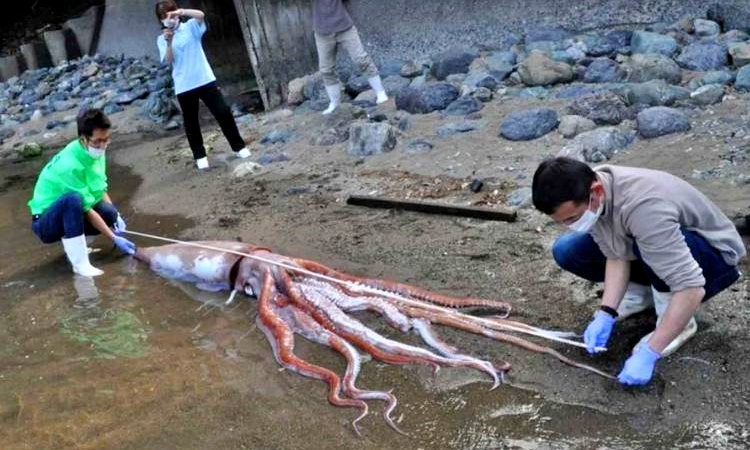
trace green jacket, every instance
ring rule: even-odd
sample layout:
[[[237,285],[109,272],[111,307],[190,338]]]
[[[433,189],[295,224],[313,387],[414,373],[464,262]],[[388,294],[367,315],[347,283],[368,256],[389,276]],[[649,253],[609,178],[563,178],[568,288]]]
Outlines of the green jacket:
[[[83,203],[83,211],[86,212],[103,199],[108,187],[106,172],[106,155],[99,158],[92,158],[77,138],[59,152],[48,162],[39,175],[35,187],[33,197],[28,203],[32,215],[41,214],[63,195],[73,192],[77,192],[81,195]]]

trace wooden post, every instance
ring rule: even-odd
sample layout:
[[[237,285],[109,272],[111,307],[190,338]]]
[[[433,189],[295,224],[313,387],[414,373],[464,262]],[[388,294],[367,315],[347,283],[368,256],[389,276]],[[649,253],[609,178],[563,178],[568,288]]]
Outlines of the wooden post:
[[[515,222],[517,218],[517,213],[513,210],[505,208],[498,208],[472,207],[442,204],[440,203],[420,201],[408,201],[391,199],[379,197],[353,195],[347,198],[347,204],[376,208],[397,209],[434,214],[450,215],[457,216],[499,221]]]

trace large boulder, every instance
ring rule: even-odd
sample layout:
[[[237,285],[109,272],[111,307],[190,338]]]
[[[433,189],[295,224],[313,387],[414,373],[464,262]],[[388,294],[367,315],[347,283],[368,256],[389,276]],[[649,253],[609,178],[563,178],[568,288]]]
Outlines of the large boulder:
[[[449,75],[459,73],[467,73],[471,64],[479,55],[474,51],[463,49],[451,49],[432,57],[432,63],[431,72],[434,77],[439,80],[444,80]]]
[[[714,21],[702,19],[694,19],[694,32],[697,36],[704,37],[715,37],[719,35],[721,31],[720,25]]]
[[[522,82],[528,86],[537,86],[550,85],[563,82],[570,82],[573,78],[573,68],[568,64],[552,60],[546,53],[534,49],[525,60],[519,65],[517,70],[521,78]]]
[[[659,53],[670,57],[674,55],[678,47],[676,40],[672,37],[652,32],[644,31],[635,31],[632,35],[630,44],[631,46],[631,51],[633,54],[642,53]]]
[[[636,121],[637,129],[640,135],[645,138],[652,138],[678,132],[684,132],[690,130],[691,126],[687,117],[682,111],[672,108],[659,106],[646,109],[637,114]]]
[[[622,92],[628,103],[632,105],[667,106],[673,105],[679,100],[683,100],[689,98],[690,94],[690,90],[677,86],[669,85],[663,80],[654,80],[644,83],[633,83],[623,87]]]
[[[690,80],[687,86],[690,90],[694,90],[704,85],[712,84],[731,85],[735,80],[735,74],[727,71],[710,71],[704,73],[701,75]]]
[[[459,90],[454,86],[448,83],[443,82],[441,83],[427,84],[417,87],[409,86],[402,89],[396,93],[395,102],[397,109],[406,111],[413,114],[421,113],[424,114],[444,109],[459,97]]]
[[[560,118],[560,121],[558,127],[558,131],[564,138],[572,138],[583,132],[590,131],[596,128],[595,122],[585,117],[574,115],[565,115]]]
[[[737,73],[735,83],[735,88],[739,91],[746,91],[744,92],[750,91],[750,65],[746,65],[741,68]]]
[[[679,66],[672,59],[661,54],[634,54],[625,65],[625,69],[627,73],[626,77],[627,81],[636,82],[644,82],[657,79],[660,79],[672,84],[679,84],[682,79],[682,72]]]
[[[568,106],[568,113],[585,117],[600,125],[604,124],[615,125],[620,123],[626,117],[627,105],[620,96],[608,91],[601,91],[579,97]]]
[[[689,95],[692,103],[703,106],[714,104],[722,101],[724,94],[724,86],[720,84],[710,84],[699,87]]]
[[[608,58],[598,58],[591,62],[586,69],[583,81],[589,83],[604,83],[617,82],[621,80],[623,76],[623,72],[617,62]]]
[[[720,24],[725,31],[732,30],[746,30],[750,29],[750,11],[746,0],[723,0],[720,2],[712,2],[707,11],[707,18]]]
[[[635,136],[635,132],[629,131],[622,131],[614,127],[605,127],[594,130],[585,132],[578,135],[559,152],[558,156],[565,156],[574,158],[591,163],[599,163],[610,159],[615,153],[631,144],[634,140]]]
[[[500,136],[510,140],[517,141],[531,140],[543,136],[556,128],[558,124],[558,119],[557,114],[554,110],[546,108],[535,109],[513,113],[506,117],[501,124],[500,131]]]
[[[390,152],[397,146],[397,130],[387,123],[383,122],[377,122],[373,123],[365,122],[355,122],[350,125],[350,136],[348,154],[355,156],[368,156]]]
[[[715,42],[696,42],[685,47],[675,61],[682,67],[689,70],[700,71],[719,70],[728,64],[728,56],[726,47]]]
[[[745,42],[729,43],[728,50],[732,60],[732,64],[736,67],[741,67],[747,65],[750,61],[750,43]]]
[[[444,110],[444,114],[454,116],[466,115],[480,111],[483,107],[482,102],[469,95],[465,95],[460,97],[453,102]]]

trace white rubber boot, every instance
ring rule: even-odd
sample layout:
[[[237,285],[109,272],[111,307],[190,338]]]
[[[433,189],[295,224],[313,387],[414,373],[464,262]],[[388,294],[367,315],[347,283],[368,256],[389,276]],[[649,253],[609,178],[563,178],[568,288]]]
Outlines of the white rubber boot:
[[[631,282],[630,282],[627,287],[626,291],[621,302],[617,310],[618,316],[616,321],[622,321],[631,316],[654,306],[654,304],[651,287]]]
[[[105,272],[92,266],[89,261],[88,250],[85,237],[83,234],[72,238],[63,238],[62,243],[67,257],[73,267],[73,271],[80,275],[90,277],[101,275]]]
[[[376,101],[377,105],[388,101],[388,98],[379,75],[372,77],[368,78],[368,81],[373,90],[375,91],[377,96]]]
[[[661,353],[663,357],[669,356],[675,352],[691,338],[697,333],[697,323],[694,317],[691,317],[684,329]],[[652,293],[657,316],[657,326],[660,321],[670,302],[672,297],[672,293],[661,293],[652,288]],[[634,350],[649,340],[653,334],[653,331],[642,338],[634,348]]]
[[[209,163],[207,157],[203,157],[195,160],[195,164],[197,169],[201,170],[205,170],[209,168]]]
[[[332,113],[339,106],[341,97],[341,86],[338,84],[335,85],[325,86],[326,91],[330,100],[329,106],[321,113],[324,115],[328,115]]]
[[[246,147],[244,147],[236,153],[237,157],[241,159],[245,159],[250,157],[252,155],[251,154],[250,150]]]

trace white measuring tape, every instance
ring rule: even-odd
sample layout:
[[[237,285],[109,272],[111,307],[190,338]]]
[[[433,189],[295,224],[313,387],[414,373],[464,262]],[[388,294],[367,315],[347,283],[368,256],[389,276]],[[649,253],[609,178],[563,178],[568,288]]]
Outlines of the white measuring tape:
[[[564,338],[559,335],[570,333],[551,331],[536,327],[522,328],[509,324],[505,324],[481,317],[471,316],[446,307],[414,300],[386,291],[335,278],[281,262],[267,259],[259,256],[224,248],[163,237],[129,230],[122,231],[127,234],[209,250],[227,253],[249,258],[265,263],[284,268],[302,274],[342,285],[355,292],[365,292],[379,296],[386,297],[413,306],[438,312],[449,313],[461,317],[466,317],[478,322],[487,326],[501,327],[507,330],[530,335],[582,348],[588,348],[584,343]],[[606,351],[606,347],[595,347],[599,351]]]

